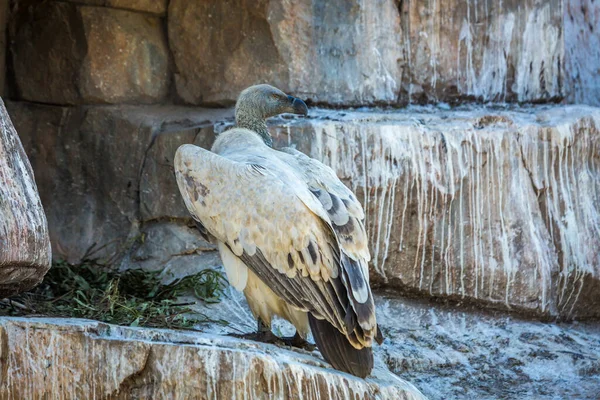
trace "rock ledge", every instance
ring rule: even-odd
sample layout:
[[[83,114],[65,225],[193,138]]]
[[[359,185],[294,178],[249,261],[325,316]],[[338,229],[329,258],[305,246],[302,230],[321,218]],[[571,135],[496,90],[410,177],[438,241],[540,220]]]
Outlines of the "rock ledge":
[[[115,326],[88,320],[36,318],[0,318],[0,399],[74,398],[147,399],[212,399],[216,398],[255,399],[269,398],[274,399],[424,399],[423,395],[413,386],[383,369],[375,370],[374,377],[364,380],[331,370],[326,363],[315,357],[273,346],[228,337],[191,332]]]

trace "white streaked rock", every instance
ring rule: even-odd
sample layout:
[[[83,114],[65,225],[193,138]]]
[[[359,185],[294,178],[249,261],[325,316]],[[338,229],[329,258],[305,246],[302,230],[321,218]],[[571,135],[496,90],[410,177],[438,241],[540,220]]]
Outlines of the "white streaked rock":
[[[0,318],[0,357],[3,361],[3,367],[0,371],[0,398],[9,400],[48,398],[74,399],[93,398],[141,399],[283,399],[316,400],[326,398],[342,400],[360,398],[387,400],[420,400],[425,398],[414,386],[384,369],[376,370],[372,378],[364,380],[331,369],[326,363],[307,353],[300,353],[269,345],[229,337],[192,332],[120,327],[91,321],[74,319]]]
[[[21,142],[1,99],[0,100],[0,298],[7,297],[29,289],[41,281],[46,272],[50,268],[51,252],[47,221],[40,199],[31,166],[22,146]]]

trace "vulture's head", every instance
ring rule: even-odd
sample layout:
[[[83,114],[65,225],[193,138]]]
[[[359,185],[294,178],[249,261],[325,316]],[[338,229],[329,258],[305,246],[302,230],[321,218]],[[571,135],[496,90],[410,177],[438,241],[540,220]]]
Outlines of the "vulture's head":
[[[236,120],[244,119],[248,117],[265,119],[280,114],[289,113],[307,116],[308,111],[307,106],[302,100],[286,94],[280,90],[272,86],[264,84],[249,87],[242,92],[238,98],[236,105]]]

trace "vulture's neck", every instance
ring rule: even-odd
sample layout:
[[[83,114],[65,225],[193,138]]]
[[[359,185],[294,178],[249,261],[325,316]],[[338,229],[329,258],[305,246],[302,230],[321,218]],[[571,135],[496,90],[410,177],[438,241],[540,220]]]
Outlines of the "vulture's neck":
[[[254,116],[249,114],[236,112],[236,123],[237,127],[251,130],[257,133],[262,138],[264,142],[267,146],[272,147],[273,141],[271,136],[268,131],[265,119],[261,117]]]

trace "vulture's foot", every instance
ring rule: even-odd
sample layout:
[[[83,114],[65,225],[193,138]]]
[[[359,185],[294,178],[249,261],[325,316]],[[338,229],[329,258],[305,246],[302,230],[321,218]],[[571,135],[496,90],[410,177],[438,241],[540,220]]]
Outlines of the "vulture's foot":
[[[281,338],[277,336],[270,331],[260,331],[256,332],[242,334],[231,334],[229,335],[237,338],[256,341],[265,343],[278,344],[284,344]]]
[[[230,334],[230,335],[238,338],[283,346],[293,347],[303,349],[308,351],[312,351],[316,349],[316,346],[308,342],[304,339],[296,332],[294,336],[288,337],[280,337],[272,333],[271,329],[259,320],[258,323],[258,328],[257,332],[242,334]]]
[[[296,332],[294,336],[288,337],[282,337],[281,340],[285,345],[302,349],[306,350],[310,352],[314,351],[316,348],[316,346],[307,341],[303,338]]]
[[[272,333],[271,328],[265,324],[259,319],[256,332],[249,333],[243,334],[229,334],[232,336],[243,339],[256,341],[266,343],[284,345],[285,343],[279,337]]]

